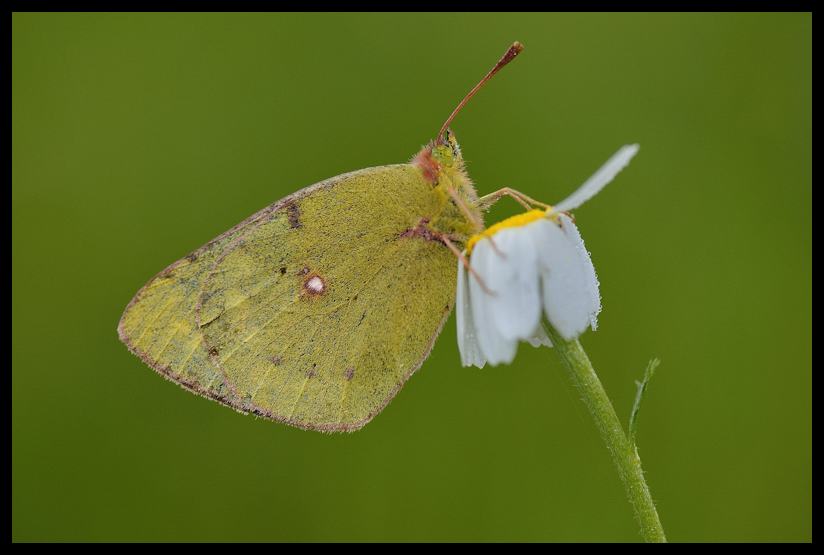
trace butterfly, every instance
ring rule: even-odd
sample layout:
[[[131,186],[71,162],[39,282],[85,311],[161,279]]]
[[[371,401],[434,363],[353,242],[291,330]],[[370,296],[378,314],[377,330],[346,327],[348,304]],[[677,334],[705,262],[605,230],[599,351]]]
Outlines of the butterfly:
[[[483,229],[482,212],[509,190],[479,198],[465,170],[463,156],[448,123],[474,93],[523,49],[517,41],[454,111],[436,137],[406,164],[380,166],[351,172],[311,185],[275,202],[157,274],[137,294],[126,308],[118,328],[120,338],[132,351],[162,375],[189,390],[241,411],[302,428],[326,432],[358,430],[378,414],[426,359],[454,303],[458,258],[470,236]]]

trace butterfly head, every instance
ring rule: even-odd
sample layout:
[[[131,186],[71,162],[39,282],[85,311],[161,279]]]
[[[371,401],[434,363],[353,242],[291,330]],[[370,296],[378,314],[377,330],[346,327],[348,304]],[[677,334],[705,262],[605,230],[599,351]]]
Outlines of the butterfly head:
[[[422,148],[420,152],[412,159],[411,164],[420,169],[425,180],[434,185],[446,180],[452,182],[462,182],[468,179],[464,171],[465,164],[458,144],[452,131],[447,129],[439,139],[430,143]]]

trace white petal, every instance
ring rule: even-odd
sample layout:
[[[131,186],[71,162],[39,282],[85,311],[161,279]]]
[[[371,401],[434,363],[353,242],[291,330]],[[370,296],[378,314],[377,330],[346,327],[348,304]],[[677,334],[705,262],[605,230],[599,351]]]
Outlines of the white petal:
[[[487,294],[482,288],[475,277],[470,274],[468,278],[471,309],[473,322],[475,327],[477,343],[485,359],[493,366],[503,362],[509,363],[514,359],[517,349],[517,340],[503,338],[494,322],[490,304],[491,295]],[[470,261],[471,265],[488,286],[487,276],[499,261],[498,255],[493,251],[488,239],[482,239],[474,247]]]
[[[599,287],[599,282],[590,255],[585,246],[577,227],[569,216],[561,213],[560,218],[567,234],[574,245],[579,258],[579,262],[584,272],[585,281],[584,285],[589,299],[589,306],[590,324],[593,331],[597,329],[597,316],[601,310]]]
[[[493,240],[498,251],[491,249],[491,257],[494,261],[483,278],[489,289],[495,291],[498,295],[488,297],[489,311],[492,320],[501,336],[507,340],[524,340],[529,339],[540,322],[541,308],[537,256],[533,239],[524,226],[502,229],[494,235]]]
[[[533,346],[537,348],[541,345],[545,345],[552,348],[552,344],[541,324],[538,327],[532,335],[532,337],[526,340]]]
[[[534,234],[538,248],[539,263],[542,279],[543,304],[548,320],[564,339],[571,340],[584,332],[590,323],[590,315],[592,306],[589,275],[589,270],[577,250],[576,238],[567,234],[563,229],[548,219],[535,221],[529,228]]]
[[[639,149],[638,144],[624,146],[615,154],[580,187],[571,195],[556,205],[548,214],[550,215],[575,209],[591,198],[611,182],[618,173],[628,165]]]
[[[476,342],[476,335],[473,321],[467,281],[467,271],[462,262],[459,258],[456,297],[456,321],[458,345],[462,366],[470,366],[474,365],[482,369],[486,362]]]

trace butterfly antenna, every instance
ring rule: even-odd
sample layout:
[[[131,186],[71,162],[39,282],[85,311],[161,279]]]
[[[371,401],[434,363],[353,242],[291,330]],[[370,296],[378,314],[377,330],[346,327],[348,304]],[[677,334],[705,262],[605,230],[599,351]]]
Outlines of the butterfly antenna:
[[[516,57],[524,48],[517,40],[506,52],[493,68],[486,76],[462,101],[449,117],[439,133],[437,140],[437,144],[443,144],[444,140],[444,134],[452,120],[472,96],[496,73]]]

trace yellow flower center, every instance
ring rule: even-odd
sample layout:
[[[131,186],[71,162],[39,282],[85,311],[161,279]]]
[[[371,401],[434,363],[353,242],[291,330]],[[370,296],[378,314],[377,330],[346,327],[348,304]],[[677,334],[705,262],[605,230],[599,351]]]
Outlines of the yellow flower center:
[[[516,215],[506,219],[493,225],[479,234],[474,235],[468,240],[466,248],[468,257],[470,255],[475,244],[484,237],[490,238],[496,233],[502,229],[507,228],[523,226],[540,219],[546,216],[547,211],[536,209]]]

